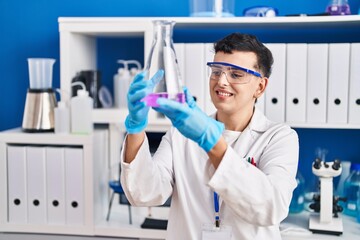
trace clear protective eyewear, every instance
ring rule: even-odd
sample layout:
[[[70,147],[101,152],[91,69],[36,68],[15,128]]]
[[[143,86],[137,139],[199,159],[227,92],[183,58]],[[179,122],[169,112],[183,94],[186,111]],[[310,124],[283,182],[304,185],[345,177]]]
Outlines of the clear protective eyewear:
[[[255,71],[232,64],[224,62],[208,62],[207,65],[210,69],[210,79],[213,80],[218,81],[221,77],[224,72],[226,77],[226,78],[229,83],[236,84],[245,84],[250,82],[251,78],[251,76],[262,77],[261,74]]]

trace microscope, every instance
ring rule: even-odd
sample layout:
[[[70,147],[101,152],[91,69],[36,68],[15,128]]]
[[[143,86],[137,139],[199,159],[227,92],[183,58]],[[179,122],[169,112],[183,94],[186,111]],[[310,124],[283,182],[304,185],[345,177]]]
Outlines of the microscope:
[[[314,202],[310,204],[310,208],[314,210],[315,213],[310,216],[309,223],[309,230],[315,233],[322,233],[336,235],[341,235],[343,232],[343,225],[341,217],[338,214],[338,212],[342,212],[343,208],[338,205],[338,201],[345,201],[345,199],[333,196],[333,178],[339,176],[342,171],[340,160],[336,160],[332,162],[325,162],[318,158],[313,162],[312,169],[313,174],[319,177],[320,183],[320,194],[316,194],[313,198]]]

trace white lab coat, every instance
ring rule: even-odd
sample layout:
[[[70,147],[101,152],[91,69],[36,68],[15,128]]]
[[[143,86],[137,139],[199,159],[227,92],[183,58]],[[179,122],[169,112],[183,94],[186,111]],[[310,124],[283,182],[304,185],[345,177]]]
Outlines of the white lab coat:
[[[154,206],[162,204],[172,195],[167,232],[167,240],[192,240],[201,239],[202,224],[214,223],[214,205],[213,192],[216,191],[220,197],[220,215],[221,223],[232,226],[232,240],[249,239],[281,239],[279,224],[288,215],[288,209],[296,183],[295,179],[298,161],[298,138],[296,132],[286,125],[269,121],[257,108],[251,121],[232,148],[229,146],[217,170],[212,165],[205,151],[194,142],[184,137],[173,127],[164,135],[157,151],[152,158],[149,149],[149,144],[146,138],[133,162],[129,164],[122,162],[121,182],[127,197],[131,204],[137,206]],[[256,167],[247,162],[248,157],[253,157],[257,165]]]

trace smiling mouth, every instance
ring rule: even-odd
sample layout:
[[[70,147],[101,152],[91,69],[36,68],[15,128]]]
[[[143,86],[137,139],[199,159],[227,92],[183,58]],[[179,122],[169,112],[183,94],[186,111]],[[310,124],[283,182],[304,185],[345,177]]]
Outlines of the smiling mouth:
[[[217,91],[216,90],[216,94],[219,96],[224,97],[228,97],[233,96],[233,94],[225,92]]]

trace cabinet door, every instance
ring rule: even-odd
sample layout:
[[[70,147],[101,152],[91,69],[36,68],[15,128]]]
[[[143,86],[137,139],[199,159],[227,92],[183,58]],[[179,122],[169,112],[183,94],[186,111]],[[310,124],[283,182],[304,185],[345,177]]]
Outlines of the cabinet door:
[[[84,189],[83,156],[83,148],[69,148],[65,148],[65,189],[66,203],[66,225],[84,225]]]
[[[16,146],[8,145],[7,148],[8,184],[8,212],[9,210],[8,221],[11,223],[17,223],[22,224],[27,223],[27,187],[26,154],[26,146]]]

